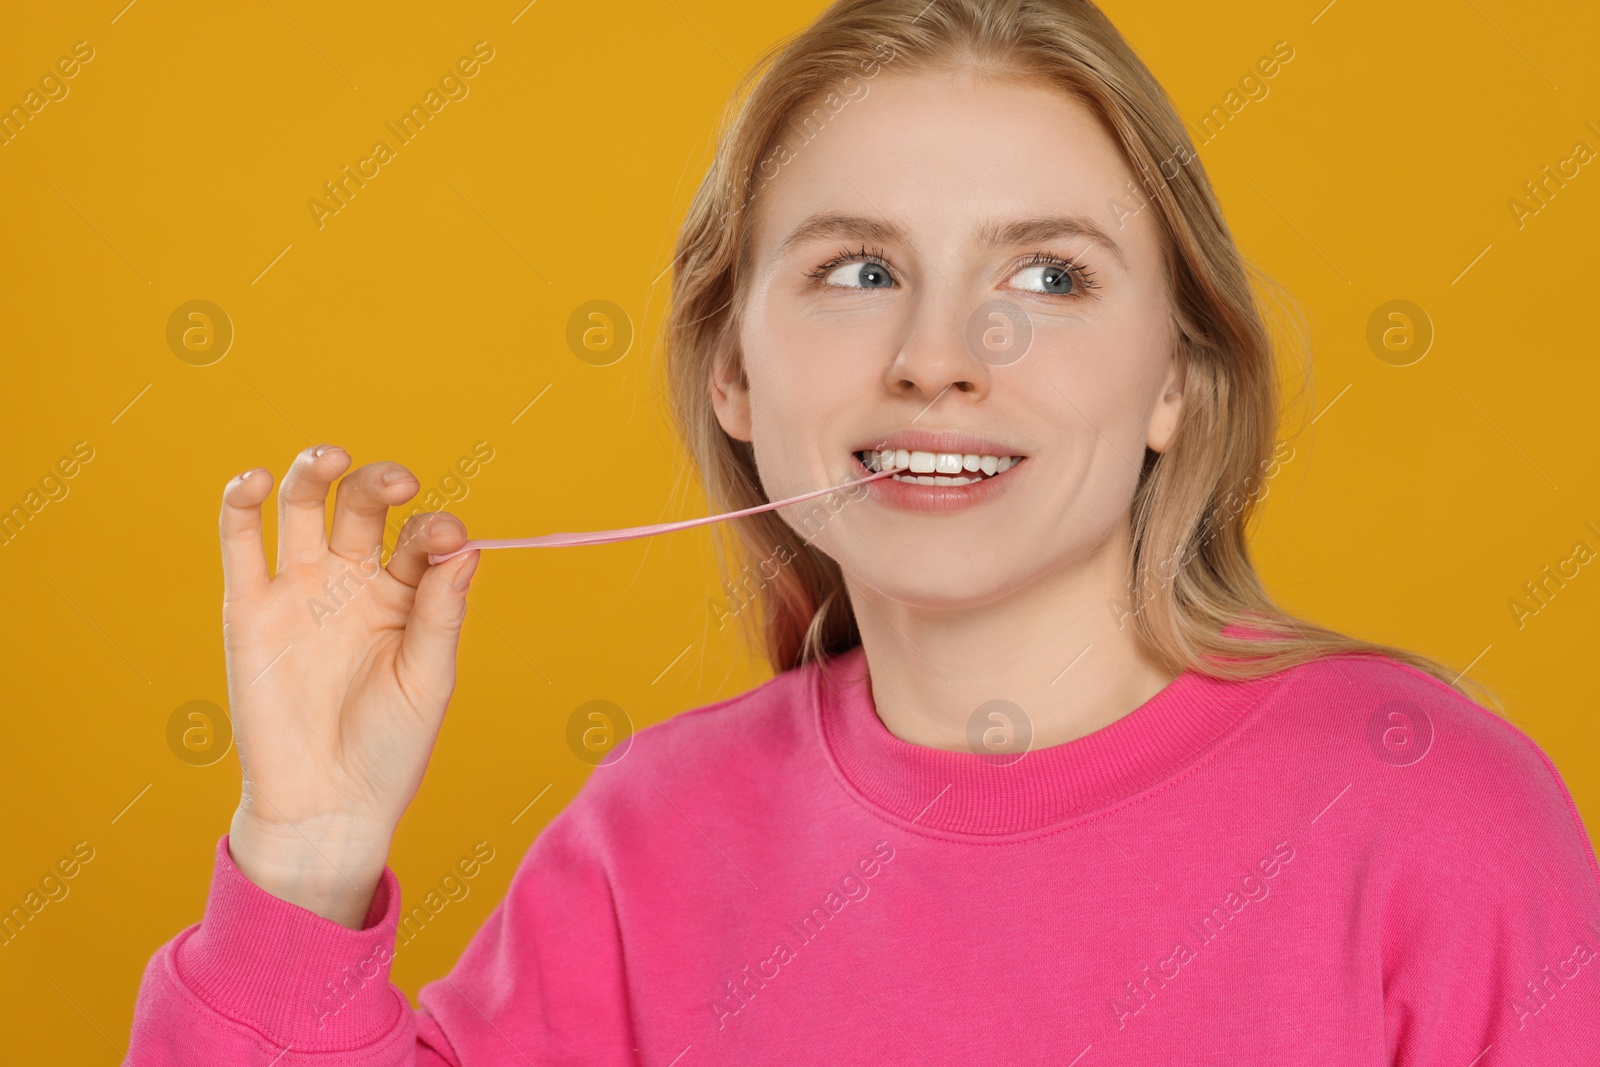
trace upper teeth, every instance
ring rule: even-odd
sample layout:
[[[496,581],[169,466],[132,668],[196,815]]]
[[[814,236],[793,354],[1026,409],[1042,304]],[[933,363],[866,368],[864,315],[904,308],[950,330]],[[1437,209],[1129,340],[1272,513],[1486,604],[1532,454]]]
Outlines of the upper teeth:
[[[919,477],[892,475],[893,480],[942,485],[959,485],[981,480],[981,476],[969,477],[960,476],[963,471],[975,473],[981,471],[987,477],[1008,469],[1025,457],[913,451],[902,449],[885,449],[858,453],[864,464],[872,471],[893,470],[904,470]]]

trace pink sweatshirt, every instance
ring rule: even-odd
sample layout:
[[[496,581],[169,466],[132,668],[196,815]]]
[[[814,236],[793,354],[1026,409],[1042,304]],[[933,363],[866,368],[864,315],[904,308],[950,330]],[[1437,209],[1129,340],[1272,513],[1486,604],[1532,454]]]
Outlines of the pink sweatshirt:
[[[154,954],[139,991],[129,1060],[136,1065],[650,1065],[752,1064],[1363,1065],[1600,1065],[1600,871],[1571,797],[1547,757],[1515,727],[1425,675],[1378,655],[1337,656],[1241,685],[1187,672],[1129,715],[1083,738],[1011,759],[919,747],[893,737],[876,717],[859,647],[834,660],[835,680],[808,666],[642,731],[619,759],[614,752],[528,849],[507,893],[449,975],[422,988],[416,1010],[387,978],[402,905],[395,875],[386,870],[364,930],[351,930],[264,893],[240,874],[221,839],[205,916]]]

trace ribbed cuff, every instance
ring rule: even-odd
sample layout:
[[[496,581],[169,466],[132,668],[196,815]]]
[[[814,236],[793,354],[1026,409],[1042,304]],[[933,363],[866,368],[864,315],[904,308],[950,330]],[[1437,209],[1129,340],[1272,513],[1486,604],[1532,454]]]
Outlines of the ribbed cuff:
[[[354,930],[276,897],[251,882],[233,863],[226,835],[217,844],[213,877],[202,921],[175,945],[175,968],[180,979],[199,998],[225,1016],[297,1051],[342,1051],[369,1046],[390,1032],[409,1003],[388,983],[400,908],[400,891],[394,871],[385,866],[362,930]]]

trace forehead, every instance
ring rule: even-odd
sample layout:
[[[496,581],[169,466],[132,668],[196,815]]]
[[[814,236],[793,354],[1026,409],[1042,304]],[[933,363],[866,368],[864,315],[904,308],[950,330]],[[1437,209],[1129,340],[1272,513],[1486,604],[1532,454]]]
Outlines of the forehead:
[[[791,123],[781,130],[758,178],[766,179],[753,200],[753,245],[759,259],[769,258],[817,213],[875,216],[900,229],[922,248],[927,242],[966,243],[992,236],[996,221],[1056,215],[1078,217],[1095,223],[1120,245],[1129,264],[1156,254],[1155,236],[1149,213],[1127,214],[1139,201],[1129,187],[1134,175],[1089,108],[1067,93],[1038,81],[993,80],[964,71],[949,73],[886,74],[859,81],[809,113],[809,124]]]

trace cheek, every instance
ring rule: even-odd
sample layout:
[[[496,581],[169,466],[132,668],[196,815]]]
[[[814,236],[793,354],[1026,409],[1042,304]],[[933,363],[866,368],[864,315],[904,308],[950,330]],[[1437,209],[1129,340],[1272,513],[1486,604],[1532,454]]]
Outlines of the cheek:
[[[882,366],[898,347],[900,309],[895,301],[869,296],[857,299],[858,294],[828,294],[823,300],[779,291],[752,301],[742,325],[746,352],[767,355],[776,372],[806,379],[843,372],[857,377],[865,369]]]
[[[1029,419],[1046,428],[1044,438],[1051,453],[1051,487],[1038,503],[1044,514],[1045,525],[1067,532],[1067,541],[1096,542],[1116,527],[1132,498],[1143,461],[1152,411],[1166,374],[1165,336],[1148,325],[1148,314],[1124,315],[1101,314],[1092,324],[1081,319],[1040,327],[1028,355],[1012,367],[999,368],[996,373],[1015,376],[996,385],[1011,388],[1016,408],[1030,411]]]
[[[1152,408],[1160,398],[1170,360],[1170,344],[1158,312],[1125,307],[1098,314],[1092,322],[1083,320],[1038,328],[1033,349],[1016,367],[1030,378],[1020,386],[1060,409],[1064,430],[1071,438],[1094,436],[1104,448],[1112,444],[1136,464],[1141,461]]]
[[[748,317],[741,339],[749,381],[752,429],[758,455],[781,444],[790,452],[818,446],[832,431],[859,432],[863,410],[869,420],[881,411],[884,369],[893,351],[882,337],[883,329],[856,316],[850,323],[831,317],[791,314]],[[840,426],[840,421],[852,417],[855,424]]]
[[[752,443],[760,475],[769,498],[789,497],[824,485],[819,465],[821,428],[828,422],[828,412],[838,406],[839,389],[846,388],[823,373],[807,373],[815,349],[796,345],[791,337],[779,345],[756,354],[747,350],[746,372],[750,383],[749,395]]]

